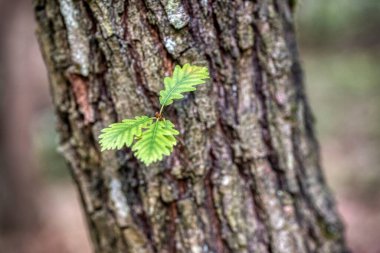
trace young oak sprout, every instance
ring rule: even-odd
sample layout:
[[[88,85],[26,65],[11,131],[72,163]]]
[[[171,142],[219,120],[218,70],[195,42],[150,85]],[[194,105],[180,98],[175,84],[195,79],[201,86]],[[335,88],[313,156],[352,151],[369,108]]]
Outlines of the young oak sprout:
[[[102,130],[99,139],[102,151],[113,149],[120,149],[125,146],[130,147],[137,158],[147,165],[162,160],[164,155],[170,155],[177,142],[175,136],[180,133],[174,128],[174,124],[169,120],[164,118],[162,114],[165,106],[172,104],[174,100],[182,99],[184,92],[196,91],[195,85],[204,84],[209,77],[209,73],[207,67],[202,67],[186,64],[182,68],[176,65],[172,77],[165,77],[164,82],[164,89],[160,91],[159,101],[161,105],[160,111],[156,113],[155,117],[141,116],[137,116],[133,119],[126,119],[121,122],[112,124]]]

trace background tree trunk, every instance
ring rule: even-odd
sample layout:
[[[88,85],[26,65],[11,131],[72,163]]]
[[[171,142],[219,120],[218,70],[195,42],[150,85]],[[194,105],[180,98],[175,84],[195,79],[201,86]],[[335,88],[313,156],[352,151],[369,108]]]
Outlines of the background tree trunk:
[[[219,252],[345,252],[342,226],[320,169],[318,146],[314,136],[311,114],[305,97],[295,38],[292,5],[294,1],[274,0],[241,1],[177,0],[117,0],[113,1],[35,0],[34,6],[38,25],[37,33],[48,70],[61,140],[60,150],[67,159],[81,196],[96,252]],[[174,153],[162,162],[146,167],[137,161],[128,149],[112,152],[100,152],[97,140],[100,130],[110,123],[142,114],[154,115],[159,107],[157,92],[162,88],[163,77],[171,74],[175,64],[188,63],[209,66],[212,77],[211,81],[169,108],[166,117],[174,121],[181,134]]]
[[[7,251],[4,245],[11,239],[20,245],[20,237],[34,233],[40,225],[39,214],[37,206],[37,200],[40,195],[40,188],[37,171],[33,157],[31,136],[28,130],[31,120],[31,116],[36,109],[33,102],[33,98],[40,99],[39,93],[35,93],[35,97],[27,98],[28,90],[23,86],[25,74],[37,68],[24,69],[28,56],[22,42],[16,40],[22,38],[28,38],[28,33],[20,28],[20,17],[28,19],[24,12],[32,14],[25,6],[25,1],[17,1],[12,2],[0,0],[0,40],[0,118],[2,122],[0,126],[0,251]],[[29,74],[28,85],[36,91],[36,77]],[[24,75],[19,75],[22,68]],[[34,16],[29,15],[32,21]],[[24,36],[16,36],[21,33]],[[29,34],[33,37],[33,32]],[[17,47],[17,51],[12,49]],[[16,67],[18,71],[13,71]],[[13,249],[17,250],[14,245]]]

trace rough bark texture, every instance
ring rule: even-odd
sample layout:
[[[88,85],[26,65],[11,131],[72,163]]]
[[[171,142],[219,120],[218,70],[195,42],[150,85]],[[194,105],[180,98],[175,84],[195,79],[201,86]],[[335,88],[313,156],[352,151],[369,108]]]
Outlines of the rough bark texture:
[[[305,97],[295,38],[292,1],[278,0],[235,1],[229,0],[143,0],[113,1],[35,0],[35,9],[38,26],[37,32],[50,77],[53,100],[56,110],[61,141],[60,150],[67,159],[81,195],[95,250],[100,253],[133,252],[219,252],[345,252],[342,226],[320,169],[318,146],[313,133],[313,120]],[[110,123],[142,114],[154,115],[159,106],[157,92],[161,89],[163,77],[170,74],[175,64],[188,63],[209,66],[213,78],[208,84],[200,87],[198,91],[175,103],[166,111],[166,117],[174,121],[181,134],[174,153],[161,163],[146,167],[137,161],[128,150],[100,153],[97,140],[100,130]]]

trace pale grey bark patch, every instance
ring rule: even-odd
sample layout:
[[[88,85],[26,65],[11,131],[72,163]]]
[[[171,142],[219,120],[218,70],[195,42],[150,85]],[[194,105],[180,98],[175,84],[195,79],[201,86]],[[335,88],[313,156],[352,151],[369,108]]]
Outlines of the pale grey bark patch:
[[[110,183],[110,198],[119,224],[123,224],[126,219],[127,221],[129,214],[130,216],[130,211],[127,202],[126,198],[122,190],[122,186],[120,180],[117,178],[111,178]]]
[[[164,3],[165,10],[169,20],[170,24],[174,26],[177,30],[181,29],[187,25],[190,19],[183,5],[181,0],[162,0],[163,5]]]
[[[89,72],[89,44],[88,37],[83,27],[81,27],[80,22],[81,19],[80,14],[77,8],[72,0],[60,0],[61,11],[65,22],[68,35],[68,41],[70,45],[71,56],[75,66],[79,68],[80,72],[83,76],[88,76]]]

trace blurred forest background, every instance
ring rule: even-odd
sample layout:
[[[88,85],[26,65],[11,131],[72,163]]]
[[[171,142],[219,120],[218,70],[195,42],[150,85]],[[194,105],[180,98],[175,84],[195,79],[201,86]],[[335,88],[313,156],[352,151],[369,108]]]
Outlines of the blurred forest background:
[[[380,227],[380,34],[380,0],[300,0],[297,15],[297,26],[308,95],[317,120],[316,126],[321,146],[324,169],[327,181],[335,194],[339,210],[345,222],[348,243],[354,253],[380,253],[379,231]],[[78,198],[65,163],[56,150],[58,138],[55,132],[55,120],[50,102],[47,75],[34,33],[35,26],[31,2],[26,0],[12,1],[0,0],[0,207],[0,252],[9,253],[90,253],[91,249],[84,219],[81,212]]]

